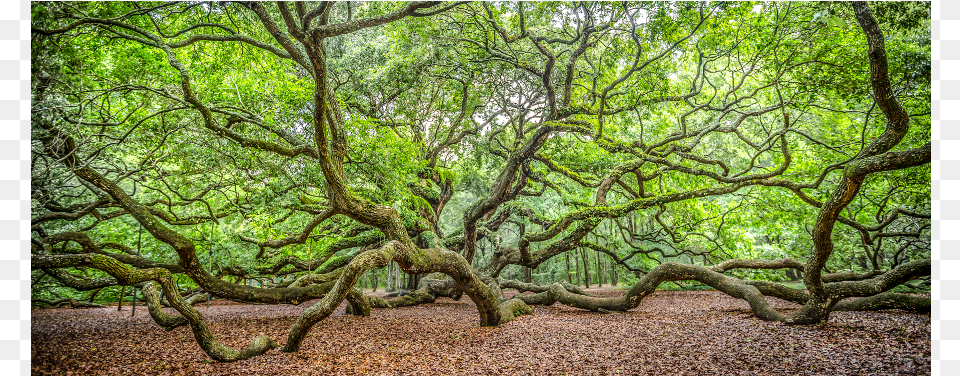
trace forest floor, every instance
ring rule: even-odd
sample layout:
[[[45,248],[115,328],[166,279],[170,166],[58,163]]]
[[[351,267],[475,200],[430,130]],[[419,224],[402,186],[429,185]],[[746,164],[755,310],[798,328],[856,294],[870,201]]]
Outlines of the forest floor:
[[[479,315],[466,295],[460,302],[442,297],[432,304],[404,308],[374,309],[369,318],[344,315],[344,305],[313,329],[297,354],[276,351],[234,363],[215,363],[201,351],[187,326],[169,332],[154,324],[142,305],[131,318],[131,307],[83,309],[37,309],[32,312],[32,370],[34,375],[141,375],[327,375],[340,374],[405,375],[819,375],[929,375],[931,367],[930,316],[895,312],[836,312],[823,326],[791,326],[757,320],[745,302],[714,291],[659,291],[645,298],[639,307],[624,313],[597,314],[563,306],[534,306],[534,313],[495,328],[478,328]],[[240,348],[257,335],[266,334],[282,344],[296,317],[313,302],[296,305],[252,305],[216,300],[208,307],[198,303],[197,308],[210,322],[214,334],[227,345]],[[773,298],[767,299],[784,313],[799,306]],[[598,295],[618,296],[624,291],[607,288],[586,290]]]

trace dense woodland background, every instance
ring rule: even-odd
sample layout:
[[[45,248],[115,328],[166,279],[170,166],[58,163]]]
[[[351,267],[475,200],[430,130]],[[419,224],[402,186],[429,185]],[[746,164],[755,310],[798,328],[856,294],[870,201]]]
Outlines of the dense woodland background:
[[[655,289],[714,289],[748,302],[756,318],[793,324],[823,323],[832,311],[892,309],[928,312],[930,262],[930,3],[586,2],[499,2],[179,3],[36,2],[32,4],[32,294],[35,306],[114,304],[119,299],[147,299],[158,325],[189,325],[199,345],[216,361],[242,360],[280,345],[263,336],[241,351],[218,343],[193,304],[211,298],[253,303],[292,304],[323,298],[303,310],[283,343],[283,351],[297,351],[307,332],[346,299],[353,314],[369,315],[370,309],[408,306],[467,295],[476,305],[482,327],[500,325],[538,305],[558,303],[599,313],[635,308]],[[595,297],[580,287],[622,286],[622,297]],[[795,310],[773,309],[763,296],[780,298],[803,306]],[[397,298],[366,294],[375,289],[404,290]],[[534,292],[505,300],[502,288]]]

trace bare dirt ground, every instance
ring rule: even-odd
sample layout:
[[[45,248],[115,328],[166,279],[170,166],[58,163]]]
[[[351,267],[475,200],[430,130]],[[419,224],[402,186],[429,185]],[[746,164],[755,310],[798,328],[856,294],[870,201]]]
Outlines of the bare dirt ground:
[[[623,313],[598,314],[562,306],[535,306],[533,314],[495,328],[479,328],[479,315],[467,297],[458,302],[443,297],[433,304],[393,309],[375,309],[368,319],[344,315],[344,306],[314,328],[298,354],[274,352],[234,363],[215,363],[203,353],[186,326],[168,332],[151,321],[144,307],[138,307],[135,318],[130,316],[130,307],[90,309],[45,309],[32,311],[32,370],[34,375],[327,375],[339,374],[388,375],[881,375],[929,375],[931,365],[930,316],[893,312],[835,312],[826,325],[798,327],[756,320],[746,303],[715,291],[659,291],[643,300],[639,308]],[[214,334],[228,346],[243,347],[256,335],[267,334],[282,344],[293,321],[312,301],[299,305],[252,305],[215,301],[208,308],[201,304],[197,306],[211,324]],[[785,312],[799,307],[793,304],[768,297],[773,306]],[[610,288],[587,290],[599,295],[614,296],[624,293]]]

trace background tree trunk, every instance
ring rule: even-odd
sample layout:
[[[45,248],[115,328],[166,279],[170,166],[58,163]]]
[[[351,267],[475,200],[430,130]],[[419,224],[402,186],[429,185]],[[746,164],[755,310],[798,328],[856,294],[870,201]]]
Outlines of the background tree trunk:
[[[135,316],[137,300],[137,290],[134,286],[132,293],[133,298],[133,302],[131,314],[131,317]]]
[[[388,264],[387,271],[387,276],[386,287],[388,292],[392,292],[395,291],[395,281],[393,276],[394,270],[394,264],[395,263],[391,262]]]
[[[611,285],[615,287],[618,285],[617,275],[616,271],[617,265],[611,260],[608,261],[610,270],[609,268],[610,275]]]
[[[574,257],[574,261],[576,285],[581,285],[581,275],[580,271],[579,252],[577,251],[573,251]]]
[[[598,282],[598,287],[602,287],[604,283],[604,275],[601,262],[600,253],[599,251],[596,251],[596,257],[597,273],[596,271]]]
[[[590,267],[589,264],[588,255],[586,251],[582,248],[580,248],[580,251],[582,259],[583,266],[584,280],[584,284],[586,288],[590,288],[590,275],[589,271]]]
[[[117,310],[120,311],[122,310],[122,304],[125,292],[125,290],[126,286],[122,286],[120,294],[118,300]]]
[[[401,287],[402,279],[402,275],[403,273],[398,264],[395,263],[394,268],[395,288],[399,290]]]

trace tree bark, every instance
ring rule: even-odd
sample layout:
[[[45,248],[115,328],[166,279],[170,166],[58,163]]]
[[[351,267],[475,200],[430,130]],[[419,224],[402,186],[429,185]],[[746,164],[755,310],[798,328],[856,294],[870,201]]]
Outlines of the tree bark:
[[[871,311],[893,309],[897,309],[912,313],[929,314],[931,311],[931,299],[917,296],[888,292],[847,301],[842,301],[834,305],[832,311]]]
[[[177,327],[189,324],[188,320],[182,315],[170,315],[163,311],[159,293],[157,290],[154,282],[151,281],[144,284],[142,291],[145,300],[147,304],[149,314],[157,324],[169,331]]]

